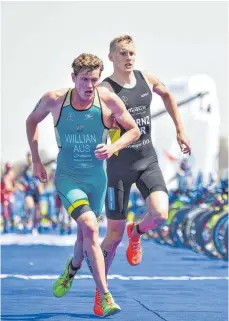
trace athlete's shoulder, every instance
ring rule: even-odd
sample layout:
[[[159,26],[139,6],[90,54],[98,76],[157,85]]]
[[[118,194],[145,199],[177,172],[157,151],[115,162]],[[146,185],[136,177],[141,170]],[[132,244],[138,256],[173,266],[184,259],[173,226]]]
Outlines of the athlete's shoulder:
[[[101,99],[106,103],[107,103],[112,100],[116,99],[117,95],[108,88],[105,86],[100,86],[100,84],[97,88],[100,99]]]
[[[164,85],[156,75],[147,71],[142,71],[142,74],[149,83],[154,87],[160,84]]]
[[[105,78],[98,86],[98,88],[105,88],[109,90],[111,92],[113,92],[113,89],[111,85],[107,80],[109,77]]]
[[[66,95],[69,89],[70,88],[63,88],[65,89],[61,89],[49,91],[44,94],[42,98],[43,99],[44,99],[48,102],[53,104],[57,103],[65,98]]]
[[[166,86],[157,76],[147,72],[143,73],[145,74],[146,80],[149,84],[152,89],[152,91],[161,96],[161,97],[165,97],[166,96],[171,95],[171,94]]]
[[[113,92],[112,92],[108,89],[104,87],[100,87],[99,89],[98,87],[98,91],[100,99],[105,105],[107,108],[111,110],[111,112],[114,112],[118,110],[124,110],[126,109],[124,104],[122,100]]]
[[[156,77],[154,76],[156,75],[154,75],[148,71],[144,70],[141,70],[140,72],[145,79],[151,83]]]

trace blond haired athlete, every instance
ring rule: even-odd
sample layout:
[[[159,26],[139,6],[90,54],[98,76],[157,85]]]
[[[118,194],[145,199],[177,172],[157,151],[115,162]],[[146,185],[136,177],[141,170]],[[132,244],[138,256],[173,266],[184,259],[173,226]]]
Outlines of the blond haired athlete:
[[[65,208],[78,224],[77,233],[77,239],[74,249],[74,255],[68,260],[65,270],[55,283],[53,289],[55,297],[63,297],[70,289],[75,275],[81,266],[83,258],[85,258],[98,290],[102,299],[102,308],[104,316],[115,314],[122,309],[115,303],[106,283],[104,259],[99,243],[98,232],[98,226],[96,216],[100,215],[106,194],[107,180],[105,165],[105,160],[110,158],[112,154],[128,146],[139,138],[140,132],[133,119],[127,111],[121,99],[106,88],[96,89],[103,69],[103,62],[96,56],[89,54],[81,54],[72,62],[74,88],[64,89],[49,92],[44,95],[28,118],[26,123],[28,140],[32,155],[34,176],[39,178],[41,182],[47,181],[47,174],[38,154],[38,133],[37,126],[50,112],[53,117],[57,143],[59,148],[55,181],[58,193]],[[104,145],[107,129],[112,127],[113,118],[125,128],[126,133],[112,145]]]
[[[140,236],[150,229],[155,228],[164,222],[168,215],[168,197],[166,185],[160,168],[155,150],[152,143],[151,134],[151,116],[150,107],[152,100],[152,92],[158,94],[162,99],[166,108],[172,119],[176,128],[177,140],[183,154],[191,152],[190,144],[184,133],[184,129],[181,121],[176,103],[170,92],[155,76],[148,73],[139,71],[134,69],[136,51],[133,39],[128,35],[123,35],[112,40],[110,44],[109,58],[113,65],[113,74],[107,78],[100,84],[100,88],[107,89],[112,93],[116,93],[125,104],[127,110],[134,119],[141,132],[140,139],[119,152],[114,154],[107,162],[108,186],[106,197],[106,212],[108,220],[107,234],[101,246],[105,257],[106,273],[107,273],[115,255],[116,249],[122,239],[126,224],[126,216],[130,190],[134,182],[145,200],[147,208],[147,212],[140,222],[128,224],[127,229],[129,244],[126,252],[126,256],[129,264],[136,265],[140,263],[142,258],[142,250],[140,240]],[[119,122],[119,130],[111,132],[112,140],[114,141],[125,135],[126,129]],[[96,315],[102,315],[101,301],[98,290],[96,291],[94,311]]]

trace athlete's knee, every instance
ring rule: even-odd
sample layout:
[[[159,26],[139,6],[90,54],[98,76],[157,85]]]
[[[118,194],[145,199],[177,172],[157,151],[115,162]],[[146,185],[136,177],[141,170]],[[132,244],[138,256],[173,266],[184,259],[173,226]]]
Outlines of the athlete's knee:
[[[112,230],[107,234],[106,238],[107,240],[107,244],[108,244],[113,247],[117,247],[121,242],[123,237],[123,233],[118,232],[113,230]]]
[[[98,223],[97,223],[96,219],[94,220],[85,220],[82,226],[83,239],[84,238],[89,238],[93,240],[94,239],[98,236],[99,231],[98,227]]]
[[[159,216],[165,219],[169,218],[168,217],[169,202],[167,193],[166,193],[163,191],[154,191],[156,192],[152,193],[146,201],[149,214],[152,217]]]
[[[111,225],[109,221],[108,225],[106,239],[107,242],[106,243],[113,247],[113,246],[116,247],[119,245],[122,240],[125,229],[125,227],[126,221],[122,220],[124,221],[115,221],[115,223]]]

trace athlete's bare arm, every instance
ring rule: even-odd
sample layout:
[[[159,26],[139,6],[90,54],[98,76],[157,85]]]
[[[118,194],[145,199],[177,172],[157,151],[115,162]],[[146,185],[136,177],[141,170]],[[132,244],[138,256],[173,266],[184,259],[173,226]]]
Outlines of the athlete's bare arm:
[[[26,121],[26,125],[27,135],[28,140],[31,151],[33,162],[36,161],[40,160],[38,150],[38,129],[37,127],[38,123],[45,119],[50,112],[50,107],[52,103],[52,100],[51,93],[47,93],[41,98],[32,112],[31,112]]]
[[[52,113],[54,118],[55,118],[58,107],[60,104],[59,100],[63,95],[62,91],[53,92],[49,92],[43,95],[32,112],[31,112],[26,121],[26,125],[27,137],[31,152],[32,156],[34,176],[37,176],[41,182],[45,182],[47,179],[47,174],[43,165],[41,162],[38,150],[38,125],[41,121],[47,117],[50,112]]]
[[[112,116],[114,117],[118,124],[120,124],[126,131],[116,142],[111,145],[101,146],[103,149],[102,151],[99,149],[100,156],[96,150],[95,155],[103,157],[98,159],[106,159],[110,157],[114,153],[126,147],[130,144],[138,140],[141,134],[139,129],[131,115],[130,115],[121,99],[115,94],[111,92],[105,88],[99,88],[99,92],[102,103],[106,106],[104,107],[107,108],[111,111]]]
[[[185,154],[187,153],[191,154],[191,149],[189,141],[185,136],[184,134],[184,130],[182,122],[180,116],[179,112],[178,107],[174,98],[172,95],[163,83],[156,77],[150,74],[146,73],[144,73],[144,75],[147,81],[151,86],[152,90],[161,97],[167,110],[171,117],[175,125],[177,133],[177,140],[182,152]]]
[[[98,88],[107,88],[109,91],[114,92],[112,87],[111,86],[107,81],[105,81],[101,82],[98,86]]]
[[[107,89],[112,93],[114,93],[114,91],[111,85],[106,81],[102,82],[98,85],[98,88],[102,88],[104,89],[105,87],[105,91]],[[119,128],[115,118],[113,118],[112,128],[117,129]],[[116,96],[119,98],[117,95]],[[121,101],[123,104],[122,100]]]

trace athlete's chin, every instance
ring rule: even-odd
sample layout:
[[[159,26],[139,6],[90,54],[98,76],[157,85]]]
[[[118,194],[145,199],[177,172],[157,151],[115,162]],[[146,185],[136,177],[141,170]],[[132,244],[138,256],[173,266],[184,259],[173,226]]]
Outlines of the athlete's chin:
[[[93,97],[93,93],[85,93],[85,94],[81,96],[82,100],[83,100],[86,102],[84,103],[89,102],[91,101]]]
[[[125,67],[124,69],[124,72],[132,72],[134,70],[133,66],[129,67]]]

